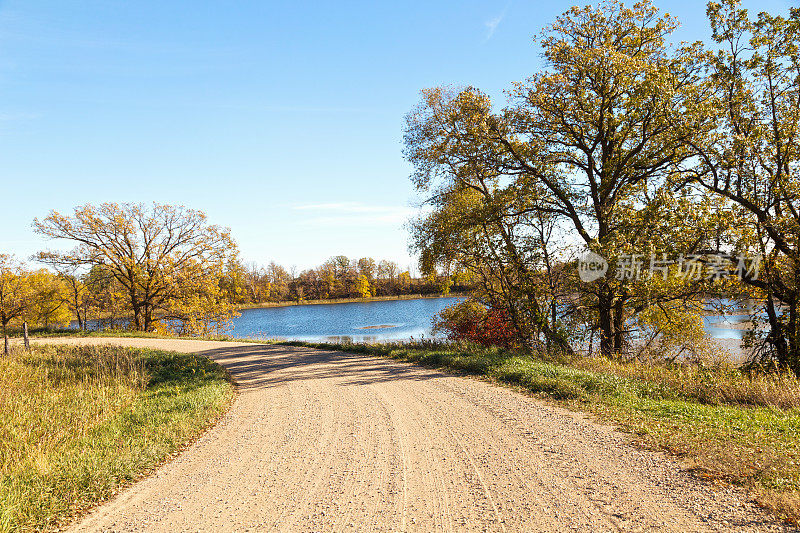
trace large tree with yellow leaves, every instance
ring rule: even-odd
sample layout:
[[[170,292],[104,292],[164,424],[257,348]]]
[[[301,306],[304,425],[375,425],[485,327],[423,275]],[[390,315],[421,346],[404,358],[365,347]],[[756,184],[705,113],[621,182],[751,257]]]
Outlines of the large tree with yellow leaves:
[[[406,156],[414,165],[413,181],[434,208],[415,225],[415,242],[425,262],[458,260],[486,280],[490,298],[503,300],[505,309],[524,341],[537,334],[569,351],[567,342],[542,298],[541,272],[554,273],[548,266],[548,242],[572,243],[575,251],[590,250],[612,261],[621,255],[680,254],[702,249],[709,239],[715,211],[712,199],[696,200],[674,190],[673,180],[693,164],[691,144],[714,125],[700,110],[708,98],[701,80],[699,47],[670,48],[667,39],[678,24],[646,0],[629,7],[617,1],[569,9],[542,33],[540,41],[547,68],[512,87],[509,106],[496,113],[488,96],[477,89],[448,90],[439,88],[423,91],[423,102],[406,118]],[[698,288],[676,279],[674,267],[665,280],[616,279],[610,275],[576,287],[589,328],[599,332],[601,353],[608,355],[622,352],[634,315],[654,304],[665,314],[682,314]]]
[[[43,220],[33,220],[36,231],[44,236],[73,242],[76,246],[70,252],[43,252],[39,259],[50,264],[100,266],[119,283],[125,295],[131,316],[131,328],[144,331],[165,328],[182,334],[209,333],[225,326],[235,311],[220,283],[226,268],[237,255],[237,248],[227,228],[209,224],[204,213],[181,206],[104,203],[77,207],[71,216],[53,211]]]

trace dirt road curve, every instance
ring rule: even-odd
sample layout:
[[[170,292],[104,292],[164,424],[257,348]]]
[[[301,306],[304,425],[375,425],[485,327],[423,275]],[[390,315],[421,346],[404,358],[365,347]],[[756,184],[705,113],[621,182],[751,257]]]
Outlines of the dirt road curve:
[[[626,435],[567,411],[490,384],[391,361],[350,354],[266,345],[151,339],[66,339],[58,342],[90,342],[149,347],[205,354],[230,369],[241,391],[229,413],[186,452],[74,525],[74,531],[368,531],[479,531],[780,530],[778,526],[733,489],[712,489],[695,481],[664,455],[640,451],[626,443]]]

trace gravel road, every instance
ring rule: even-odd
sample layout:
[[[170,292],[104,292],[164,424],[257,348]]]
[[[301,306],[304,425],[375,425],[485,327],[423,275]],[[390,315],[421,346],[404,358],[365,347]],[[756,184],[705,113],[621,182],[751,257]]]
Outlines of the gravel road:
[[[45,341],[49,343],[107,343],[205,354],[229,369],[238,384],[239,394],[228,414],[184,453],[74,524],[72,531],[571,531],[776,531],[784,529],[755,507],[739,489],[711,487],[695,480],[666,455],[636,449],[625,434],[586,417],[489,383],[368,356],[271,345],[186,340],[76,338]]]

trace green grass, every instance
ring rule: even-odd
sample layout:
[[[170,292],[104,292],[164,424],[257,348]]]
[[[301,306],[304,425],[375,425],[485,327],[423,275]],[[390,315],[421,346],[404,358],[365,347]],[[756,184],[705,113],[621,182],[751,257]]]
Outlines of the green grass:
[[[0,531],[36,531],[54,528],[99,502],[108,498],[164,461],[199,435],[225,411],[235,393],[228,375],[222,367],[203,357],[169,352],[108,347],[34,346],[30,354],[18,349],[9,357],[0,359]]]

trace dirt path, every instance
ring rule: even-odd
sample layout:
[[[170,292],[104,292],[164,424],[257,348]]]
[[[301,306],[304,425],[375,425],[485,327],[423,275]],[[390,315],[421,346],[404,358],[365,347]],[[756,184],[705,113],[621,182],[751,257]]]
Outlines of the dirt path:
[[[709,488],[682,472],[676,463],[660,454],[640,451],[628,444],[625,435],[576,414],[481,381],[453,376],[397,362],[357,355],[290,347],[215,342],[124,338],[120,339],[64,339],[56,342],[87,342],[139,346],[205,354],[227,367],[239,383],[240,394],[229,413],[186,452],[74,525],[74,531],[342,531],[482,531],[777,530],[781,529],[735,490]]]

